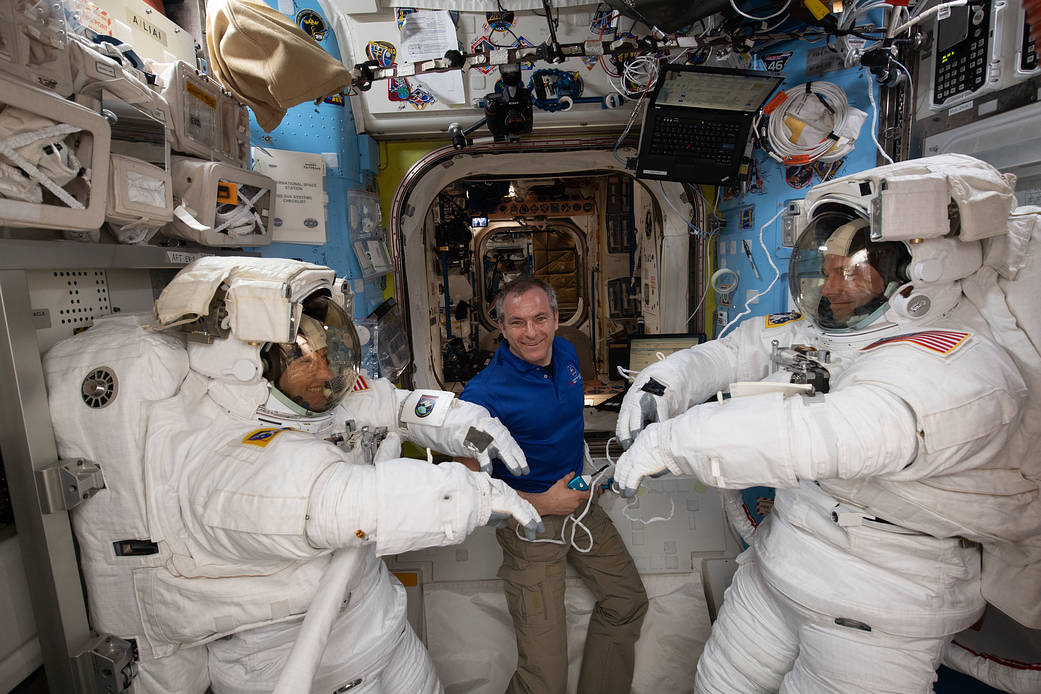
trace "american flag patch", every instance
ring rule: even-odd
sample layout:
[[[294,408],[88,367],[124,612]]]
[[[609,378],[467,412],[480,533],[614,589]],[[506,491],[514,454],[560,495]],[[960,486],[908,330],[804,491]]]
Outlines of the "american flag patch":
[[[971,334],[966,332],[945,330],[931,330],[885,338],[865,347],[860,351],[868,351],[886,345],[896,343],[909,343],[926,350],[945,355],[950,354],[967,341]]]
[[[363,375],[359,374],[352,389],[353,392],[368,390],[370,386],[367,381]]]

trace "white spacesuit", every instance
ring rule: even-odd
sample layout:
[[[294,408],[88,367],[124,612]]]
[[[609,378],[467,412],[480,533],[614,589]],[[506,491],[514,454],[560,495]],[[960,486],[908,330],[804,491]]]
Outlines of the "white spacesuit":
[[[341,574],[325,650],[310,691],[425,693],[442,691],[429,658],[406,621],[404,590],[378,556],[461,542],[475,527],[512,516],[532,534],[540,521],[533,508],[503,483],[459,465],[398,458],[401,437],[452,455],[476,457],[486,464],[496,455],[518,474],[526,470],[523,454],[508,433],[485,409],[436,391],[400,391],[387,381],[358,378],[359,344],[350,319],[335,299],[334,271],[298,261],[251,258],[202,258],[178,273],[155,304],[160,328],[181,327],[160,333],[132,318],[107,320],[51,349],[44,362],[60,455],[99,462],[107,487],[73,513],[94,629],[135,641],[141,656],[136,692],[203,692],[209,684],[217,694],[272,692],[335,549]]]
[[[619,439],[630,445],[618,462],[614,477],[625,495],[633,495],[646,475],[685,474],[725,490],[765,484],[777,488],[774,507],[738,560],[739,566],[698,666],[695,692],[930,693],[941,656],[952,636],[980,619],[986,599],[1032,629],[1041,626],[1038,575],[1041,523],[1036,464],[1027,452],[1039,442],[1036,402],[1004,337],[962,292],[962,281],[982,267],[982,238],[1003,234],[1015,201],[1006,179],[982,162],[958,156],[912,161],[839,179],[808,196],[802,214],[803,230],[790,261],[789,287],[801,312],[746,320],[730,335],[675,354],[641,372],[623,403],[616,428]],[[1018,331],[1014,319],[1001,330]]]

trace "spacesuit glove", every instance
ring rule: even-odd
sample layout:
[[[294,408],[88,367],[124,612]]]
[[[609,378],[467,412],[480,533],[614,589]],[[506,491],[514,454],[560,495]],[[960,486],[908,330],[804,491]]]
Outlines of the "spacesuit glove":
[[[665,473],[682,474],[686,472],[678,467],[673,456],[658,443],[662,433],[662,424],[652,423],[647,426],[617,460],[613,476],[622,497],[627,498],[635,496],[644,477],[659,477]]]
[[[496,417],[486,417],[477,421],[468,431],[463,443],[476,457],[482,471],[490,473],[492,468],[492,459],[498,458],[514,476],[525,475],[530,472],[524,453],[507,429]]]
[[[518,525],[522,527],[526,536],[533,541],[538,533],[544,532],[544,526],[540,516],[532,505],[521,497],[511,488],[501,480],[495,479],[484,473],[472,473],[472,482],[480,488],[482,495],[487,494],[489,499],[490,513],[486,524],[500,526],[511,518],[515,519]]]
[[[616,438],[624,450],[628,448],[648,423],[664,421],[679,412],[673,412],[673,407],[669,400],[670,390],[668,384],[660,374],[656,377],[653,372],[661,370],[660,362],[641,371],[623,399],[616,423]]]

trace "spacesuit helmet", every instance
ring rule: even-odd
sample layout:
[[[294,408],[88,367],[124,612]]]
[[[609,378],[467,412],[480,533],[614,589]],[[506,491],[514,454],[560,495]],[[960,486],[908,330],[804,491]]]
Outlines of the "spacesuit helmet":
[[[261,351],[264,378],[269,382],[272,394],[295,414],[306,416],[331,411],[351,391],[358,377],[360,365],[360,344],[351,319],[342,308],[325,293],[317,293],[304,300],[295,339],[288,343],[267,343]]]
[[[875,242],[870,239],[868,219],[857,208],[837,203],[829,203],[818,208],[795,244],[789,267],[790,292],[801,312],[827,332],[852,332],[869,326],[885,314],[890,298],[896,289],[908,281],[907,268],[912,256],[903,242]]]

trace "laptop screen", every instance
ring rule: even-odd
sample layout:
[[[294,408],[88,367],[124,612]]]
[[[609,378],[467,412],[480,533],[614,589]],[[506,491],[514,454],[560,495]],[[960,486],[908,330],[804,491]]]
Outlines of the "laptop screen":
[[[645,334],[630,336],[628,368],[633,371],[639,371],[659,360],[658,355],[667,356],[679,350],[695,346],[704,340],[704,334]]]
[[[753,112],[759,109],[782,80],[783,76],[765,72],[703,68],[665,64],[657,92],[653,100],[654,105],[682,107],[693,107],[742,112]]]

